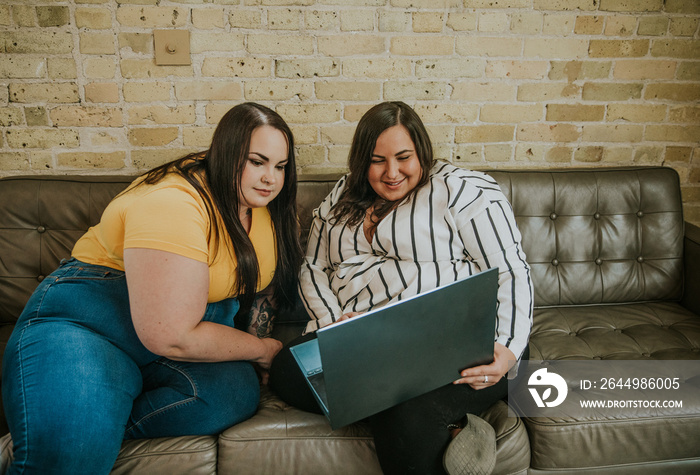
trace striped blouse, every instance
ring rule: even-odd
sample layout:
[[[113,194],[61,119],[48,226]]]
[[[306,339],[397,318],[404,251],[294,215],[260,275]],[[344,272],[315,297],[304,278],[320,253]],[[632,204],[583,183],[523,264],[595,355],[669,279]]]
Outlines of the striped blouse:
[[[498,314],[495,341],[505,345],[519,358],[527,344],[532,322],[533,292],[529,269],[511,207],[495,181],[483,173],[461,169],[444,162],[437,162],[431,171],[431,179],[410,198],[393,210],[379,223],[371,243],[366,240],[362,223],[352,227],[332,219],[331,211],[341,195],[347,178],[341,178],[335,187],[314,212],[314,218],[310,232],[307,251],[300,275],[300,294],[311,319],[305,331],[310,332],[332,323],[345,313],[367,311],[466,277],[491,267],[499,267]]]

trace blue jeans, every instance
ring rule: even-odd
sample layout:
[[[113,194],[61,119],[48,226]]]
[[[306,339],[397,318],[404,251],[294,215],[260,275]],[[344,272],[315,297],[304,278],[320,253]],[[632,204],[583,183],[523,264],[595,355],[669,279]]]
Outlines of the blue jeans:
[[[26,305],[9,340],[3,360],[2,387],[4,407],[13,440],[15,460],[8,473],[67,474],[94,474],[109,473],[116,459],[123,439],[215,434],[252,416],[259,402],[259,383],[255,370],[249,362],[200,363],[176,362],[153,354],[142,345],[136,334],[131,320],[125,276],[123,272],[70,259],[41,282]],[[240,304],[235,298],[207,305],[204,320],[231,326]]]

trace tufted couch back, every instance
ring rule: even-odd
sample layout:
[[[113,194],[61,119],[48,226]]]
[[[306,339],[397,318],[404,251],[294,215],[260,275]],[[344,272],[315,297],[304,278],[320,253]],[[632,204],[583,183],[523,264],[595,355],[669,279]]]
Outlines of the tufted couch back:
[[[3,333],[7,330],[6,325],[15,323],[31,293],[41,280],[58,266],[60,260],[69,256],[74,243],[91,226],[98,222],[102,212],[111,199],[131,182],[132,177],[60,176],[35,176],[31,177],[10,177],[0,180],[0,326],[0,338],[3,342],[8,340]]]
[[[490,173],[498,182],[513,206],[532,271],[537,306],[577,305],[679,299],[682,292],[683,219],[678,176],[674,170],[661,167],[647,168],[586,170],[498,171]],[[0,341],[6,341],[13,325],[32,291],[42,279],[56,268],[60,260],[68,256],[74,243],[88,228],[96,223],[108,202],[131,182],[133,177],[62,176],[36,176],[32,177],[10,177],[0,180]],[[302,238],[306,239],[311,219],[311,212],[330,191],[339,176],[303,176],[299,182],[298,199]]]
[[[518,226],[523,236],[523,245],[531,267],[535,291],[535,305],[539,307],[569,305],[603,304],[660,300],[679,300],[682,294],[683,221],[679,179],[677,173],[671,168],[653,167],[647,168],[571,171],[520,171],[491,173],[513,206]]]

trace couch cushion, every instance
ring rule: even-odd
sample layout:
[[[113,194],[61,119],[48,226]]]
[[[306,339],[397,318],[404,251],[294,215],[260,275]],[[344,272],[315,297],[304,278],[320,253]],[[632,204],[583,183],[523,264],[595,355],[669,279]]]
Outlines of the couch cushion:
[[[695,469],[700,470],[699,450],[700,436],[700,405],[697,400],[686,405],[684,399],[684,408],[673,415],[643,415],[602,420],[592,417],[588,420],[573,418],[524,418],[530,438],[532,468],[540,470],[580,470],[587,468],[603,469],[615,466],[654,464],[662,462],[671,463],[695,458]],[[637,473],[628,468],[629,473]]]
[[[188,436],[182,437],[135,440],[124,441],[117,460],[111,472],[112,475],[167,475],[178,474],[209,475],[217,473],[217,438],[213,436]],[[13,459],[11,434],[6,434],[0,441],[0,473],[5,473]]]
[[[606,416],[592,412],[585,417],[548,418],[542,417],[524,417],[529,434],[532,453],[532,468],[543,470],[563,470],[586,467],[602,469],[612,465],[653,463],[697,458],[700,451],[700,381],[688,380],[687,384],[697,386],[697,390],[684,392],[683,407],[671,409],[641,409],[633,415]],[[612,360],[690,360],[700,359],[700,317],[671,301],[640,304],[547,308],[535,310],[535,321],[530,342],[530,358],[534,360],[589,359]],[[570,390],[578,390],[572,381]]]
[[[382,474],[374,448],[374,442],[368,425],[361,422],[333,431],[324,416],[304,412],[285,404],[272,393],[264,389],[259,411],[254,417],[227,430],[219,436],[219,473],[253,474],[266,473],[293,473]],[[526,473],[529,463],[529,444],[526,429],[519,418],[508,417],[508,406],[502,400],[480,415],[495,428],[497,439],[497,461],[494,474],[505,474]]]
[[[676,303],[670,302],[647,303],[618,305],[545,308],[535,310],[533,328],[530,340],[530,360],[586,359],[602,359],[635,360],[649,358],[659,360],[688,359],[700,359],[700,317]]]
[[[124,441],[117,460],[111,472],[112,475],[169,475],[177,473],[199,475],[217,474],[217,438],[213,436],[187,436],[181,437],[133,440]]]
[[[536,306],[573,305],[680,299],[682,291],[683,218],[678,174],[672,169],[660,167],[630,169],[490,172],[512,204],[518,225],[523,237],[523,246],[532,269]]]
[[[221,473],[251,474],[270,473],[296,473],[381,474],[374,447],[374,442],[367,425],[358,423],[333,431],[324,416],[308,413],[287,405],[268,391],[264,391],[258,413],[252,418],[224,431],[219,438],[219,465]]]

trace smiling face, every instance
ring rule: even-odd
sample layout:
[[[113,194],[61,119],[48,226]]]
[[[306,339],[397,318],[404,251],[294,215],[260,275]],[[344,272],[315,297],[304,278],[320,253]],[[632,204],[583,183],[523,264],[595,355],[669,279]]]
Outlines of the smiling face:
[[[250,147],[246,163],[240,181],[240,207],[239,212],[242,217],[250,208],[254,208],[267,206],[280,192],[284,185],[285,173],[285,168],[288,162],[288,145],[285,135],[279,130],[273,127],[265,125],[255,129],[251,136]]]
[[[379,196],[388,201],[397,201],[402,199],[419,184],[422,174],[422,168],[417,154],[415,145],[411,138],[407,129],[402,125],[395,125],[382,132],[377,139],[372,155],[368,173],[368,180],[370,185]]]

